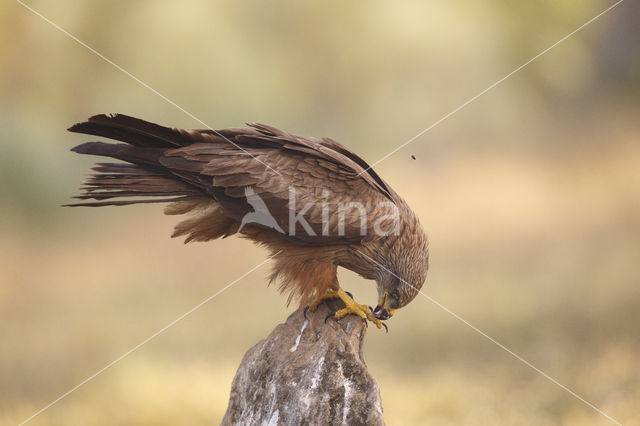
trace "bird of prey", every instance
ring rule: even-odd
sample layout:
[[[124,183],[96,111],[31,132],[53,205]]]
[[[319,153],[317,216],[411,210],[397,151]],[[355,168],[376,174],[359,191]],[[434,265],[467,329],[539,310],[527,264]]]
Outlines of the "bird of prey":
[[[326,298],[340,298],[346,306],[334,313],[336,320],[353,313],[381,328],[384,321],[415,298],[425,280],[428,267],[428,240],[416,216],[402,198],[362,159],[343,145],[331,139],[298,136],[266,125],[251,123],[248,128],[189,130],[165,127],[121,114],[93,116],[86,121],[72,126],[69,131],[112,139],[121,143],[88,142],[72,148],[73,152],[112,158],[121,162],[97,163],[76,199],[83,200],[70,206],[98,206],[166,202],[165,214],[186,216],[177,225],[172,236],[186,236],[185,242],[211,240],[236,234],[264,246],[276,256],[269,282],[278,281],[282,292],[313,311]],[[343,267],[377,283],[379,301],[375,309],[355,302],[350,294],[341,289],[337,277],[337,267]]]

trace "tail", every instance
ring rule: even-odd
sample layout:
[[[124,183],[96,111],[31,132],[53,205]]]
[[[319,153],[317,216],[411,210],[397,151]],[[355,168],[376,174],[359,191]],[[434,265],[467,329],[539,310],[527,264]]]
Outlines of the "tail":
[[[67,206],[97,206],[184,201],[207,197],[206,193],[199,188],[182,180],[168,169],[160,164],[159,159],[165,151],[189,145],[195,141],[182,132],[124,115],[97,115],[82,123],[76,124],[67,130],[73,132],[105,137],[126,143],[88,142],[72,148],[74,152],[118,159],[126,163],[98,163],[92,169],[93,173],[80,189],[83,193],[72,198],[82,200],[97,200],[67,204]]]

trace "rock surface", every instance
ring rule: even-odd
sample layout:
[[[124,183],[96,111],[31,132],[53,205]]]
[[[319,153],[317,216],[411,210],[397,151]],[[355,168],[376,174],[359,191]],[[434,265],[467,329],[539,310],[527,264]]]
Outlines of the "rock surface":
[[[355,424],[384,425],[380,394],[378,384],[368,371],[362,355],[362,346],[366,331],[366,324],[360,318],[351,315],[337,322],[330,318],[325,324],[324,319],[331,311],[327,304],[323,304],[314,313],[308,311],[306,320],[301,310],[294,312],[285,323],[278,325],[268,337],[257,344],[246,353],[233,381],[228,409],[222,421],[223,425],[242,425]],[[339,308],[339,301],[330,301],[331,309]]]

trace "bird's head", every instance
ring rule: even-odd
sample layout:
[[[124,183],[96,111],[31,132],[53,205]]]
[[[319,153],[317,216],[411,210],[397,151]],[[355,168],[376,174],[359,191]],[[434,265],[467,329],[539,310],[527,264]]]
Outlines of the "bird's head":
[[[379,298],[378,304],[373,311],[374,316],[381,320],[385,320],[393,316],[398,309],[404,307],[416,297],[425,281],[428,268],[428,249],[425,244],[424,250],[416,250],[401,257],[391,264],[387,266],[380,266],[378,273],[377,286]]]
[[[379,299],[378,304],[373,311],[373,315],[380,320],[385,320],[390,318],[395,314],[397,310],[409,304],[418,294],[427,274],[428,263],[426,259],[419,264],[414,264],[411,270],[408,270],[397,273],[390,269],[382,273],[378,283],[378,293]]]

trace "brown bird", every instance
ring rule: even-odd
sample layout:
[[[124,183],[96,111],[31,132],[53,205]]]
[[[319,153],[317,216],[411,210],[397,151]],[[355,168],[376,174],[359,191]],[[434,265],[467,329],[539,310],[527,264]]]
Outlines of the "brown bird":
[[[166,202],[165,214],[187,216],[175,228],[173,237],[186,236],[185,242],[211,240],[236,234],[264,246],[273,253],[278,253],[269,282],[280,281],[280,291],[288,293],[288,302],[295,298],[313,310],[326,298],[341,298],[346,307],[334,313],[336,318],[356,314],[375,323],[380,328],[383,322],[415,298],[424,282],[428,267],[428,240],[416,216],[404,201],[357,155],[332,139],[297,136],[263,124],[248,124],[250,128],[211,130],[188,130],[164,127],[125,115],[97,115],[71,127],[68,131],[104,137],[125,143],[88,142],[73,148],[74,152],[113,158],[124,163],[98,163],[76,198],[84,201],[70,206],[98,206]],[[340,288],[337,277],[337,266],[354,271],[365,278],[376,281],[380,301],[375,309],[357,303]]]

